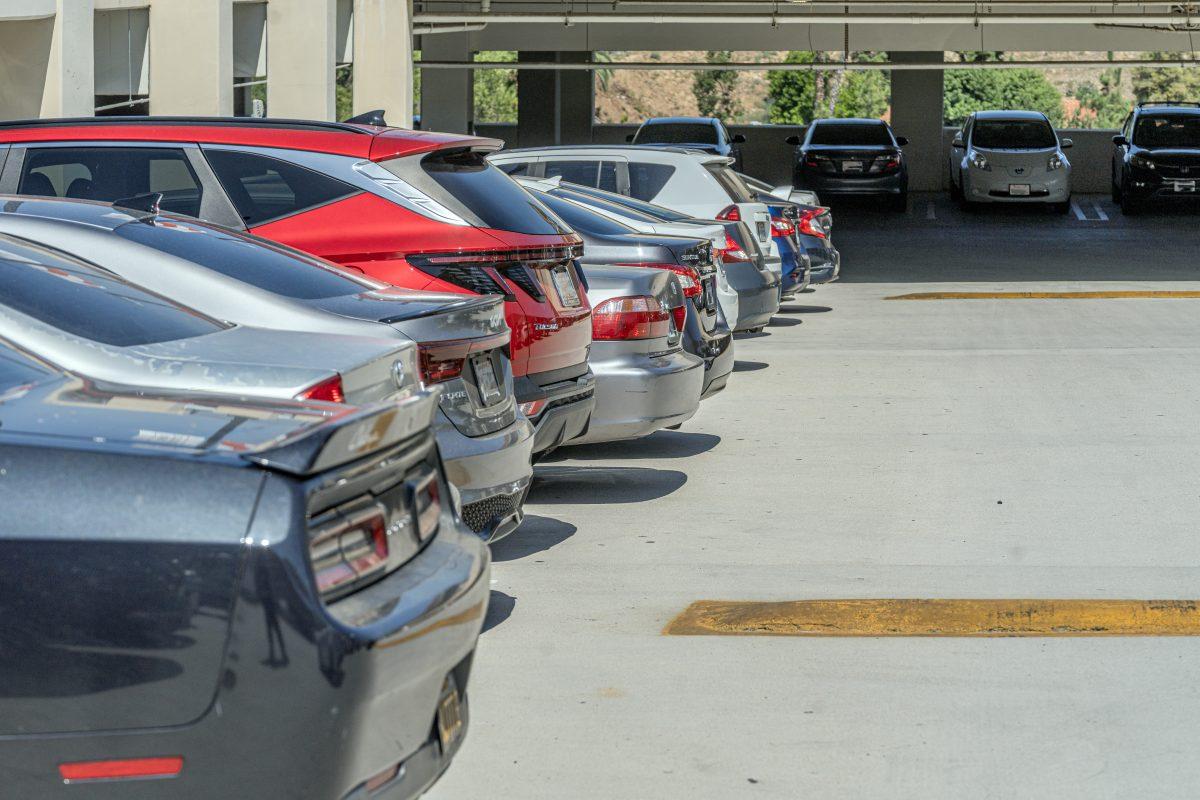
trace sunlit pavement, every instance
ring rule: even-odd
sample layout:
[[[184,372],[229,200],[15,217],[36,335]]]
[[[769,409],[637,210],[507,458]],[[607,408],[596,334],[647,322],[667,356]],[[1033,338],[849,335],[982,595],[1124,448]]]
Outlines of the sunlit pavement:
[[[1200,597],[1200,299],[884,300],[899,294],[934,291],[1200,290],[1195,213],[1125,221],[1105,198],[1082,198],[1083,218],[1028,212],[962,214],[943,198],[917,197],[906,214],[835,208],[845,280],[801,296],[762,335],[737,341],[738,374],[682,429],[637,442],[588,447],[540,467],[526,527],[496,547],[490,627],[480,641],[471,688],[471,730],[457,760],[429,797],[448,798],[1069,798],[1194,797],[1200,774],[1192,742],[1200,710],[1200,639],[1191,637],[841,638],[663,635],[664,626],[694,601],[895,598],[1187,599]]]

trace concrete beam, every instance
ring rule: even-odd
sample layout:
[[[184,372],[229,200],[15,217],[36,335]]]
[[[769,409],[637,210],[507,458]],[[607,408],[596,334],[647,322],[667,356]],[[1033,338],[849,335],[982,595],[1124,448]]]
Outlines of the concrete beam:
[[[422,83],[421,102],[422,128],[428,130],[461,133],[471,133],[474,125],[474,72],[468,69],[423,70],[421,76]],[[440,34],[424,37],[422,41],[422,59],[469,61],[473,56],[468,36],[464,34]]]
[[[267,47],[268,61],[267,107],[269,116],[334,120],[336,111],[334,63],[337,28],[337,0],[271,0],[267,6]]]
[[[94,0],[57,0],[51,41],[47,59],[46,78],[40,106],[40,117],[93,116],[95,104],[94,52]]]
[[[359,114],[375,109],[384,109],[389,124],[405,127],[411,127],[413,108],[413,69],[411,23],[412,13],[411,0],[354,0],[354,113]]]
[[[233,111],[233,23],[232,0],[154,0],[150,16],[150,109],[154,115],[231,115]]]
[[[517,142],[519,146],[536,146],[587,143],[591,142],[594,111],[593,73],[586,71],[518,71],[518,109]],[[586,61],[591,57],[589,52],[555,52],[519,51],[517,61]]]
[[[942,189],[942,141],[944,100],[943,73],[939,70],[893,70],[891,74],[891,124],[897,135],[906,137],[910,140],[904,151],[908,164],[910,189],[916,191],[932,191]],[[892,52],[888,55],[896,62],[913,62],[928,63],[942,58],[942,52]]]

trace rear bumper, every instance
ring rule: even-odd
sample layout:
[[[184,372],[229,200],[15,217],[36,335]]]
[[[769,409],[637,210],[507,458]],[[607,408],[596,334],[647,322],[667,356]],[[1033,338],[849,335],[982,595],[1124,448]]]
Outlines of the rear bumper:
[[[730,320],[739,331],[758,327],[767,323],[772,315],[778,311],[778,300],[782,277],[774,270],[762,270],[752,262],[735,262],[724,266],[729,283],[738,293],[739,312],[737,320]]]
[[[448,480],[458,488],[461,497],[463,520],[471,530],[486,541],[494,541],[515,530],[523,518],[523,501],[532,477],[531,459],[534,443],[534,426],[521,416],[512,424],[497,432],[478,437],[466,437],[439,411],[435,429]]]
[[[876,177],[863,177],[847,178],[804,171],[796,176],[795,187],[815,191],[822,197],[828,196],[896,196],[907,190],[907,176],[902,172]]]
[[[716,336],[710,341],[707,354],[703,356],[705,364],[704,381],[701,394],[702,400],[712,396],[724,389],[734,366],[734,348],[732,332],[727,332],[722,335]]]
[[[840,253],[834,248],[813,248],[806,251],[811,260],[810,277],[810,284],[820,284],[835,281],[840,277]]]
[[[591,364],[595,374],[595,409],[586,433],[567,444],[579,444],[637,438],[690,419],[697,412],[704,381],[705,366],[702,359],[680,350],[670,354],[654,357],[643,354],[622,354],[623,345],[614,342],[594,343]]]
[[[535,430],[532,451],[533,460],[567,441],[577,438],[586,432],[595,406],[595,378],[590,368],[577,378],[539,385],[537,375],[526,376],[516,380],[516,392],[518,401],[522,404],[535,401],[545,401],[542,410],[531,419]]]

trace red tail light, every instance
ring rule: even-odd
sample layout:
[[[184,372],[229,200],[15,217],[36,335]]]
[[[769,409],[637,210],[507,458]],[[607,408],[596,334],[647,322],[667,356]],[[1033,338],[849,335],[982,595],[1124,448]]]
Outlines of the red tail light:
[[[670,310],[674,320],[676,331],[683,331],[686,320],[686,305],[681,305]]]
[[[427,385],[445,382],[458,377],[462,374],[465,364],[465,357],[453,357],[430,347],[422,345],[419,350],[419,364],[422,382]]]
[[[816,220],[822,213],[821,209],[814,209],[803,210],[798,220],[798,226],[801,233],[823,239],[827,238],[827,234],[823,227]]]
[[[772,216],[771,220],[773,236],[789,236],[793,235],[795,231],[795,227],[791,221],[783,217]]]
[[[386,567],[389,552],[384,511],[383,506],[375,505],[361,511],[337,517],[313,531],[310,540],[310,556],[318,589],[323,598],[330,599],[334,598],[356,583],[373,578]]]
[[[726,237],[726,243],[724,248],[719,249],[718,254],[723,263],[729,263],[746,262],[751,261],[749,254],[727,232]]]
[[[519,408],[522,414],[532,419],[536,418],[545,408],[548,401],[543,399],[531,401],[519,404]]]
[[[670,334],[670,313],[662,308],[657,299],[647,296],[634,296],[610,299],[595,307],[592,312],[593,338],[597,340],[628,340],[662,338]]]
[[[131,780],[157,778],[171,778],[179,775],[183,765],[183,758],[179,756],[126,759],[118,759],[65,763],[59,765],[60,775],[64,782],[92,781]]]
[[[331,378],[320,382],[310,387],[297,395],[297,399],[308,400],[314,400],[341,403],[345,402],[345,398],[341,375],[336,375]]]
[[[716,218],[721,220],[730,221],[741,221],[740,210],[736,204],[727,207],[718,214]]]
[[[818,168],[820,165],[818,161],[814,158],[809,157],[805,162],[805,166],[812,168]]]
[[[685,295],[689,297],[701,295],[702,289],[699,273],[692,267],[684,265],[669,263],[623,263],[616,266],[666,269],[675,272],[679,279]]]

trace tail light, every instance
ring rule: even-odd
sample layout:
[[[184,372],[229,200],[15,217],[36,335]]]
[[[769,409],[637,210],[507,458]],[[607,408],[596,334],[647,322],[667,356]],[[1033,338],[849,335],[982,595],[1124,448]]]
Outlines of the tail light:
[[[539,286],[525,270],[552,267],[581,257],[583,252],[582,244],[501,250],[472,251],[457,253],[429,253],[409,255],[405,258],[412,266],[429,275],[481,295],[500,294],[511,300],[515,298],[505,285],[501,275],[512,281],[537,299],[542,294]]]
[[[629,340],[663,338],[669,335],[671,316],[655,298],[647,296],[633,296],[607,300],[595,307],[592,312],[593,340]]]
[[[419,538],[421,542],[425,542],[436,533],[440,522],[441,506],[440,490],[436,472],[431,470],[415,484],[413,500]]]
[[[752,260],[748,253],[727,232],[725,247],[719,250],[719,257],[723,263],[727,263],[748,262]]]
[[[791,221],[783,217],[772,216],[771,221],[773,236],[792,236],[795,232],[795,227]]]
[[[740,210],[736,204],[727,207],[718,214],[716,218],[725,221],[741,221]]]
[[[822,210],[813,208],[803,211],[800,216],[798,222],[798,226],[801,233],[823,239],[827,238],[827,233],[818,219],[822,215]]]
[[[818,168],[820,165],[819,161],[816,158],[810,157],[805,160],[805,166],[812,168]]]
[[[547,404],[546,400],[542,399],[521,403],[519,406],[520,411],[527,417],[532,419],[537,417],[543,411]]]
[[[669,263],[623,263],[616,266],[666,269],[675,272],[679,278],[685,297],[692,297],[702,294],[702,289],[699,272],[695,268],[685,265]]]
[[[296,399],[324,401],[338,403],[346,402],[341,375],[335,375],[308,388],[296,396]]]
[[[363,510],[343,515],[336,512],[332,519],[315,527],[310,538],[310,556],[318,589],[322,597],[327,600],[343,595],[352,587],[377,577],[387,567],[388,549],[385,510],[382,505],[375,504]]]
[[[183,764],[183,758],[179,756],[116,759],[63,763],[57,768],[64,783],[91,781],[139,780],[159,778],[172,778],[180,775]]]
[[[900,156],[896,154],[886,156],[882,156],[874,159],[869,171],[873,173],[890,172],[900,167]]]
[[[460,376],[465,366],[465,356],[452,355],[444,350],[426,345],[421,345],[419,349],[419,363],[422,382],[426,385],[431,385],[448,381]]]
[[[675,330],[682,332],[686,321],[686,305],[681,305],[670,310],[674,320]]]

